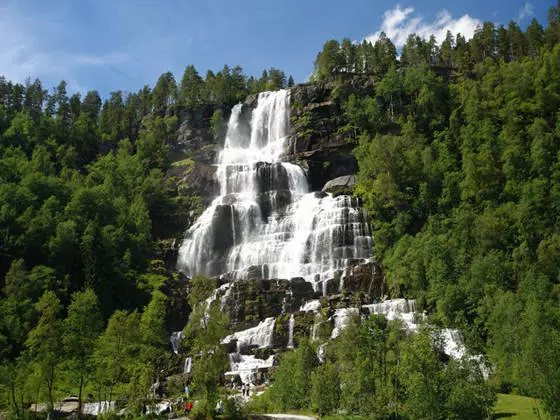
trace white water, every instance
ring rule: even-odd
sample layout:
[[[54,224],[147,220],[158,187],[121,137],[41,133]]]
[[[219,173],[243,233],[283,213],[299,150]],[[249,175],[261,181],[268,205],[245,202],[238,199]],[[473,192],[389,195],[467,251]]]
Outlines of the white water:
[[[376,314],[383,315],[389,320],[401,320],[406,331],[417,332],[421,325],[425,320],[425,315],[416,311],[416,301],[407,299],[392,299],[381,302],[362,306],[362,309],[366,310],[371,314]],[[467,350],[461,333],[455,329],[441,329],[440,331],[443,342],[443,351],[449,356],[459,360],[467,355]],[[352,317],[360,314],[359,308],[342,308],[336,310],[333,316],[334,320],[334,328],[331,334],[331,339],[336,338],[349,323]],[[477,360],[482,360],[481,356],[468,356]],[[315,323],[312,338],[316,337],[315,327],[319,325]]]
[[[348,326],[352,318],[359,315],[359,308],[341,308],[336,310],[334,316],[333,314],[334,320],[334,327],[331,333],[331,339],[338,337],[343,329]]]
[[[225,307],[226,300],[231,292],[231,283],[225,283],[213,291],[213,293],[205,300],[204,307],[205,307],[203,316],[201,318],[201,326],[205,327],[210,317],[210,309],[214,302],[220,297],[220,310],[223,311]]]
[[[84,403],[82,407],[82,413],[86,415],[98,416],[101,413],[113,411],[115,407],[115,401],[99,401],[101,402],[88,403]]]
[[[416,312],[416,300],[400,299],[391,299],[393,300],[388,300],[378,303],[367,305],[363,305],[363,308],[367,309],[370,314],[380,314],[385,316],[389,320],[399,320],[403,322],[406,329],[410,331],[417,331],[419,325],[418,320],[422,320],[424,319],[423,315]]]
[[[294,316],[295,315],[291,314],[289,320],[289,335],[287,348],[293,348],[294,346],[293,333],[294,335],[294,327],[295,321]]]
[[[183,339],[183,335],[182,331],[175,331],[177,332],[173,332],[170,338],[170,340],[172,347],[174,353],[177,354],[179,353],[179,348],[180,344]]]
[[[189,276],[201,273],[211,277],[230,271],[236,280],[255,276],[265,279],[302,277],[314,284],[315,290],[324,290],[326,281],[343,272],[348,266],[367,261],[373,254],[373,244],[367,220],[356,199],[349,196],[333,197],[327,194],[310,192],[306,175],[300,166],[280,161],[285,149],[286,139],[290,133],[290,118],[289,91],[282,91],[261,93],[249,121],[241,105],[235,105],[230,118],[224,148],[218,159],[217,177],[220,187],[220,194],[187,232],[179,252],[178,266]]]
[[[191,373],[192,371],[192,357],[187,357],[185,360],[184,364],[183,373]]]
[[[456,359],[462,359],[466,354],[466,348],[463,342],[463,338],[461,334],[458,330],[454,329],[442,329],[441,333],[444,343],[444,352],[448,355]]]
[[[239,353],[232,353],[229,355],[230,361],[230,371],[226,372],[225,375],[239,375],[240,378],[243,384],[249,385],[254,383],[254,378],[255,372],[259,369],[272,367],[274,362],[274,356],[272,355],[266,359],[259,359],[252,355],[243,355]]]
[[[272,347],[275,322],[275,318],[273,316],[262,321],[255,327],[234,333],[224,338],[221,342],[223,345],[231,342],[237,339],[237,351],[240,352],[245,348],[249,346],[257,346],[260,348],[265,348]]]
[[[316,312],[320,310],[321,306],[320,300],[316,299],[305,302],[300,308],[299,311],[306,312],[307,312],[311,311]]]

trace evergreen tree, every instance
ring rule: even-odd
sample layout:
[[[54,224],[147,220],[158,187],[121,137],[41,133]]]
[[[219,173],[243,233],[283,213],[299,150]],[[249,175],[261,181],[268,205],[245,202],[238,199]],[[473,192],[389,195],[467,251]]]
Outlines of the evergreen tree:
[[[340,71],[340,70],[343,65],[343,57],[340,51],[340,45],[338,41],[334,40],[330,40],[325,43],[321,52],[317,56],[315,63],[315,73],[319,79],[323,79]]]
[[[540,49],[544,43],[544,34],[543,27],[539,24],[537,20],[533,18],[530,25],[527,28],[525,35],[527,46],[527,50],[528,56],[534,59],[539,56]]]
[[[288,79],[287,86],[288,88],[289,86],[289,88],[294,86],[295,85],[294,80],[291,74]]]
[[[179,103],[188,107],[193,107],[201,103],[203,96],[204,80],[200,77],[193,64],[186,67],[180,86]]]
[[[449,67],[453,67],[453,60],[454,38],[452,34],[448,29],[446,37],[441,46],[439,56],[439,60],[440,64]]]
[[[382,32],[374,45],[374,51],[376,59],[376,66],[374,71],[379,75],[385,74],[391,67],[395,65],[396,61],[396,49],[391,41],[384,32]]]
[[[172,109],[177,97],[177,86],[173,75],[170,71],[160,76],[153,90],[152,95],[153,111],[155,116],[164,118]]]

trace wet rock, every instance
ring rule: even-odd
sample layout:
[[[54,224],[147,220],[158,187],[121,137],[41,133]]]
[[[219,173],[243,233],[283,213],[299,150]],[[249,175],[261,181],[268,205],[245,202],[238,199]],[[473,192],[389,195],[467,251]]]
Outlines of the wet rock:
[[[291,203],[292,199],[292,195],[290,189],[283,189],[281,190],[264,193],[259,194],[257,198],[261,211],[261,215],[264,221],[275,211],[280,214],[284,214],[286,207]]]
[[[259,321],[269,317],[277,317],[283,314],[297,311],[306,300],[311,299],[314,295],[313,286],[302,278],[297,278],[290,280],[264,280],[258,278],[247,280],[241,280],[232,282],[231,288],[224,300],[224,309],[230,317],[233,330],[237,331],[255,326]],[[252,275],[258,277],[262,272],[262,266],[254,266]]]
[[[252,94],[248,95],[243,103],[244,105],[245,106],[251,109],[253,109],[257,107],[258,103],[258,94]]]

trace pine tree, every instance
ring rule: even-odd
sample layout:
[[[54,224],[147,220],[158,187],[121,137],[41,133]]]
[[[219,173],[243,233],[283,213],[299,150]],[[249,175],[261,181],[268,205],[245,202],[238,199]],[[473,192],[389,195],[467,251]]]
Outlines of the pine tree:
[[[188,65],[185,70],[180,86],[179,103],[187,107],[191,108],[201,103],[203,98],[204,81],[200,76],[193,65]]]
[[[453,67],[453,58],[454,38],[451,32],[448,30],[446,34],[446,38],[442,43],[439,53],[439,61],[441,65],[449,67]]]
[[[291,74],[288,79],[287,86],[288,88],[293,87],[295,83],[294,84],[294,80]]]
[[[538,57],[540,50],[544,43],[544,32],[543,28],[536,19],[532,19],[531,24],[528,26],[525,34],[527,46],[527,53],[529,57],[534,58]]]

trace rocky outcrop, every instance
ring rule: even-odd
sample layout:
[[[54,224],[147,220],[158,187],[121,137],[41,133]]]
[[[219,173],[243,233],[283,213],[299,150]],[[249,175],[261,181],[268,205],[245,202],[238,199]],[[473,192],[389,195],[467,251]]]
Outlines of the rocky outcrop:
[[[313,190],[320,190],[328,180],[342,176],[355,174],[359,170],[352,150],[355,146],[355,133],[344,128],[347,124],[339,101],[336,97],[337,82],[315,82],[297,85],[291,89],[291,109],[292,135],[288,141],[286,158],[303,166],[309,173],[311,184]],[[370,78],[354,77],[349,80],[347,87],[350,93],[354,92],[360,94],[373,89],[373,82]]]
[[[169,145],[168,159],[173,163],[166,176],[175,182],[176,189],[181,189],[184,195],[201,197],[205,207],[209,203],[212,197],[216,195],[217,184],[215,180],[215,163],[218,152],[223,145],[216,141],[210,130],[210,120],[215,111],[221,109],[225,116],[231,111],[222,106],[212,105],[202,105],[191,109],[186,109],[179,112],[179,126],[176,137]]]
[[[175,184],[176,188],[182,190],[182,195],[196,196],[203,197],[205,202],[208,202],[216,195],[218,187],[215,178],[216,167],[212,165],[203,163],[192,159],[185,159],[185,160],[177,162],[168,170],[167,175]]]
[[[322,189],[323,192],[327,192],[336,195],[345,194],[352,195],[354,185],[356,184],[357,179],[355,175],[346,175],[344,176],[338,177],[327,182]]]
[[[338,177],[356,174],[358,167],[352,151],[355,146],[355,133],[343,129],[347,123],[339,101],[336,97],[337,82],[316,82],[297,85],[291,88],[291,108],[292,134],[286,142],[286,159],[302,166],[308,173],[312,190],[321,190],[328,181]],[[185,195],[194,195],[202,197],[204,206],[208,204],[217,191],[214,166],[219,150],[224,146],[220,141],[216,142],[210,130],[210,120],[215,111],[221,110],[224,116],[224,125],[231,110],[223,106],[209,104],[182,110],[178,113],[179,125],[175,139],[170,144],[169,158],[173,165],[168,172],[168,177],[176,181],[177,188],[182,188]],[[347,85],[350,92],[363,93],[373,89],[373,81],[368,78],[353,77]],[[245,120],[249,121],[251,112],[257,105],[259,95],[253,94],[247,97],[243,103],[243,112],[246,116]]]
[[[210,164],[214,162],[215,153],[221,145],[217,145],[210,130],[210,120],[215,111],[221,110],[226,117],[231,110],[223,106],[209,104],[207,105],[201,105],[191,109],[186,109],[181,111],[178,116],[180,123],[176,138],[170,145],[170,152],[172,155],[172,160],[177,160],[178,155],[189,155],[193,156],[199,153],[196,159],[197,161]]]
[[[259,278],[255,279],[232,282],[223,301],[224,309],[230,316],[231,324],[234,330],[246,329],[257,325],[260,320],[271,317],[276,317],[282,314],[295,312],[307,300],[316,295],[311,285],[300,277],[289,280],[263,280]]]

